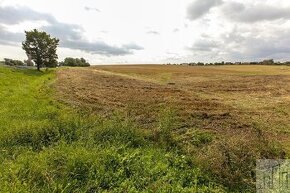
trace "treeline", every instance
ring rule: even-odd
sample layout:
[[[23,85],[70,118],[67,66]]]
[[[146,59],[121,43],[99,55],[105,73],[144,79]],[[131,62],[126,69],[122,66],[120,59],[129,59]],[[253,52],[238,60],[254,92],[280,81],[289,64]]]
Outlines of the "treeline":
[[[83,58],[75,58],[67,57],[69,58],[65,58],[64,61],[51,65],[47,65],[44,67],[56,67],[63,66],[80,67],[88,67],[91,65]],[[23,61],[6,58],[4,58],[4,61],[0,61],[0,64],[11,66],[35,66],[34,62],[33,62],[30,60],[25,60]]]
[[[272,59],[268,60],[264,60],[260,62],[228,62],[221,61],[223,62],[206,63],[201,62],[193,63],[189,63],[173,64],[169,63],[166,65],[179,65],[196,66],[210,66],[227,65],[289,65],[290,67],[290,61],[282,62],[276,62]]]
[[[66,57],[64,61],[59,63],[59,66],[65,66],[80,67],[87,67],[91,65],[83,58],[74,58],[68,57],[67,59]]]
[[[4,61],[0,61],[0,64],[11,66],[32,66],[34,65],[33,62],[26,60],[23,61],[17,60],[6,58],[4,58]]]

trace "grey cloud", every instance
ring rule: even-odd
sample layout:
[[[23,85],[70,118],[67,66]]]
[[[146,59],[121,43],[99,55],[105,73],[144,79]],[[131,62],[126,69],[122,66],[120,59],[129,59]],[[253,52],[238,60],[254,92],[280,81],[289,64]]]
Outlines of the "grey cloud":
[[[56,22],[55,18],[52,16],[48,14],[44,14],[42,13],[36,12],[26,7],[21,6],[11,7],[12,6],[2,7],[0,5],[0,23],[9,25],[18,24],[22,22],[29,21],[37,21],[44,20],[50,22],[48,23],[52,23]]]
[[[160,35],[160,33],[156,31],[152,30],[151,31],[147,31],[147,34],[158,35]]]
[[[85,6],[84,9],[87,11],[93,11],[100,12],[100,10],[96,8],[92,7]]]
[[[25,7],[0,7],[0,24],[4,24],[9,25],[18,24],[25,21],[34,21],[43,20],[48,22],[48,25],[40,28],[41,29],[60,39],[60,47],[81,50],[90,53],[103,55],[108,56],[116,56],[132,54],[134,50],[139,50],[144,49],[136,44],[129,44],[121,46],[115,46],[109,45],[104,42],[99,41],[91,42],[83,38],[83,33],[84,31],[82,27],[78,25],[70,24],[57,21],[52,15],[40,13]],[[21,43],[24,39],[24,33],[16,33],[10,32],[4,29],[5,28],[0,28],[0,44],[17,44]],[[9,19],[9,13],[12,16]]]
[[[243,4],[235,2],[231,2],[226,4],[225,4],[223,8],[223,12],[229,19],[240,22],[251,23],[262,21],[271,21],[279,19],[290,19],[290,7],[279,7],[281,8],[265,5],[266,4],[254,5],[247,5],[247,6]]]
[[[255,26],[243,25],[244,26],[236,25],[229,31],[225,32],[219,36],[214,38],[209,35],[211,34],[201,34],[199,40],[195,41],[191,47],[185,48],[190,51],[198,60],[202,60],[205,58],[212,61],[221,60],[228,61],[259,61],[265,59],[286,60],[290,60],[290,39],[289,32],[290,34],[290,29],[281,28],[277,25],[276,27],[271,25],[263,27],[259,25]],[[268,26],[272,26],[271,30]],[[266,29],[267,33],[263,33]]]
[[[269,58],[278,59],[276,60],[285,59],[289,59],[290,47],[290,38],[289,36],[290,30],[278,30],[280,29],[273,30],[272,35],[264,36],[261,34],[256,34],[257,29],[248,29],[247,34],[241,29],[235,28],[230,32],[221,36],[219,40],[224,41],[224,45],[223,51],[230,59],[235,60],[243,60],[241,61],[249,60],[247,61],[261,60]]]
[[[249,37],[247,37],[246,33],[251,33],[250,31],[252,30],[248,29],[246,31],[241,29],[236,26],[230,31],[220,35],[219,39],[223,42],[224,47],[225,51],[228,47],[229,51],[231,51],[237,49],[235,50],[240,50],[243,48],[243,44]],[[254,35],[250,35],[250,38],[252,36]]]
[[[178,30],[180,29],[177,28],[173,29],[174,34],[175,33],[180,31]]]
[[[212,8],[220,5],[224,3],[223,2],[222,0],[196,0],[190,4],[187,9],[187,18],[190,20],[195,20],[203,16],[209,12]]]
[[[47,26],[45,26],[41,27],[42,30],[47,32],[58,38],[62,41],[70,40],[71,41],[77,41],[82,39],[82,34],[84,30],[80,26],[76,25],[63,23],[57,22],[50,24]]]
[[[120,56],[125,55],[132,54],[132,50],[134,50],[135,49],[130,49],[123,47],[119,47],[111,46],[105,43],[100,41],[96,42],[89,42],[81,40],[77,41],[74,41],[66,40],[61,43],[61,46],[67,48],[81,50],[90,53],[103,55],[108,56]]]
[[[73,49],[81,50],[90,53],[103,55],[108,56],[112,56],[116,55],[116,56],[132,54],[132,51],[137,50],[142,50],[143,48],[133,43],[124,45],[119,47],[117,46],[113,46],[109,45],[104,42],[100,41],[90,42],[82,38],[83,29],[79,26],[77,25],[58,23],[52,25],[43,27],[42,29],[55,36],[59,38],[60,38],[60,46],[63,47]]]
[[[132,43],[130,44],[126,44],[122,46],[113,46],[109,45],[104,42],[100,41],[91,42],[86,40],[82,38],[83,29],[79,26],[77,25],[58,23],[52,25],[41,28],[56,37],[60,38],[60,46],[66,48],[75,49],[83,51],[94,54],[98,54],[108,56],[116,56],[127,55],[132,54],[132,51],[137,50],[142,50],[143,48],[137,45]]]
[[[0,44],[5,45],[16,45],[17,43],[19,44],[24,38],[24,34],[22,33],[15,33],[7,31],[4,27],[0,25]]]
[[[255,59],[275,58],[275,55],[279,55],[283,54],[285,55],[289,55],[290,51],[290,38],[283,38],[277,37],[271,40],[269,39],[259,38],[251,38],[247,39],[244,43],[244,47],[245,49],[241,52],[246,56]]]
[[[125,48],[129,50],[143,50],[144,48],[134,43],[129,43],[131,44],[127,44],[123,45],[123,48]]]
[[[207,38],[206,39],[210,38],[210,35],[206,33],[202,33],[200,36],[203,38]]]
[[[217,48],[219,48],[219,46],[218,42],[217,42],[213,40],[209,40],[203,39],[197,41],[189,48],[187,49],[194,51],[201,51],[203,52],[212,51]]]

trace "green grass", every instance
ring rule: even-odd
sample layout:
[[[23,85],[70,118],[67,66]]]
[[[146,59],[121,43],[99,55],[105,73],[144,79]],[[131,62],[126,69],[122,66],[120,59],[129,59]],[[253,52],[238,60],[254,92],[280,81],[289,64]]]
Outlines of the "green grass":
[[[50,82],[54,77],[53,73],[49,72],[42,73],[32,70],[28,70],[22,71],[11,68],[0,68],[0,76],[1,80],[0,85],[0,99],[1,101],[0,106],[1,126],[0,124],[1,134],[8,132],[18,131],[18,129],[22,130],[28,127],[48,125],[50,118],[57,115],[58,111],[57,107],[52,104],[53,102],[51,98],[43,86]]]
[[[209,174],[201,172],[198,166],[194,164],[192,157],[183,153],[171,136],[171,129],[172,113],[165,111],[155,132],[150,132],[139,129],[129,118],[117,114],[108,119],[101,118],[95,115],[90,115],[80,110],[74,110],[56,101],[53,86],[55,78],[55,70],[39,72],[35,70],[21,70],[12,68],[0,67],[0,170],[0,192],[226,192],[225,188],[217,183]]]

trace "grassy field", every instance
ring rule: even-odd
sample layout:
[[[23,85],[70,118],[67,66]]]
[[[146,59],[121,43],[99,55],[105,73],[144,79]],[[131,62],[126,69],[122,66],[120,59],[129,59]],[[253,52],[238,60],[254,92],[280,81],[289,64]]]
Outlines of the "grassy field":
[[[0,192],[255,192],[255,162],[257,158],[285,158],[289,156],[290,136],[290,68],[285,66],[239,66],[197,67],[149,65],[135,65],[131,66],[99,66],[88,68],[64,68],[39,72],[27,69],[20,70],[0,66],[0,162]]]

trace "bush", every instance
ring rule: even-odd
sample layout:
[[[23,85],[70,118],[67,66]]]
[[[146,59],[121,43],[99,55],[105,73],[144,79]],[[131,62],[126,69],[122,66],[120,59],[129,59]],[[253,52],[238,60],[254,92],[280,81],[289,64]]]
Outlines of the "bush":
[[[219,140],[214,141],[208,146],[200,151],[197,157],[197,161],[199,166],[204,169],[205,172],[213,174],[217,181],[230,189],[234,191],[238,190],[248,192],[254,191],[255,187],[255,165],[257,159],[280,159],[284,158],[284,154],[280,147],[263,136],[253,131],[248,133],[244,132],[241,133],[235,132],[232,135]]]
[[[10,66],[24,66],[24,62],[23,62],[19,60],[15,60],[6,58],[4,58],[4,64]]]
[[[67,59],[66,57],[64,61],[59,63],[59,66],[65,66],[80,67],[87,67],[91,65],[83,58],[72,58],[68,57]]]

